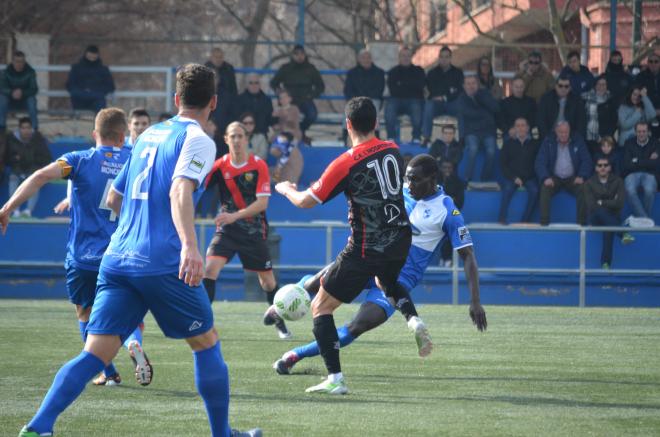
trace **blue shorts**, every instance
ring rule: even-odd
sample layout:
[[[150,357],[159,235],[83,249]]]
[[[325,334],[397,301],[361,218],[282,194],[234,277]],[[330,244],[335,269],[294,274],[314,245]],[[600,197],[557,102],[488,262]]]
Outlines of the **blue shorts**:
[[[389,300],[381,289],[375,287],[368,290],[365,300],[365,302],[371,302],[376,304],[380,306],[386,313],[388,319],[393,315],[395,311],[395,307],[391,304]]]
[[[113,274],[100,270],[98,278],[96,301],[93,306],[87,331],[90,334],[118,335],[124,341],[141,321],[149,309],[165,336],[172,338],[185,338],[197,336],[207,332],[213,327],[213,314],[206,291],[202,286],[192,287],[186,285],[175,273],[162,275],[138,277]]]
[[[94,302],[96,291],[96,287],[98,271],[86,270],[70,266],[66,266],[66,287],[70,302],[76,305],[80,305],[84,309],[91,307]]]

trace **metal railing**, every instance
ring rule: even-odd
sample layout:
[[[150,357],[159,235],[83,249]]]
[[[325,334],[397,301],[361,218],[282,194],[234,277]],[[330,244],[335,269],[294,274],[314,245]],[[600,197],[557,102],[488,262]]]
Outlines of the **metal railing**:
[[[586,260],[587,250],[587,232],[613,232],[660,233],[660,227],[646,228],[580,226],[576,225],[554,225],[541,227],[533,226],[507,226],[496,224],[476,223],[468,226],[470,231],[523,232],[546,232],[579,233],[579,260],[577,268],[478,267],[481,273],[510,273],[535,275],[554,274],[578,275],[579,306],[584,308],[586,301],[586,281],[588,275],[631,275],[660,276],[660,269],[588,269]],[[270,222],[271,229],[284,228],[325,229],[325,255],[323,264],[277,264],[272,267],[278,270],[319,270],[334,260],[337,247],[333,247],[333,230],[338,229],[348,229],[349,225],[345,222],[333,221],[315,221],[311,222]],[[457,251],[453,251],[452,267],[429,267],[426,271],[430,273],[451,273],[452,291],[452,304],[457,305],[459,301],[459,275],[461,268]],[[0,267],[47,268],[61,267],[63,262],[44,262],[0,261]],[[202,247],[205,243],[210,232],[214,232],[215,225],[212,219],[201,219],[195,221],[200,230],[198,239],[201,253],[205,253],[206,247]],[[61,225],[70,223],[68,218],[50,218],[41,220],[19,219],[12,221],[18,223]],[[241,270],[242,266],[229,264],[224,267],[233,270]]]

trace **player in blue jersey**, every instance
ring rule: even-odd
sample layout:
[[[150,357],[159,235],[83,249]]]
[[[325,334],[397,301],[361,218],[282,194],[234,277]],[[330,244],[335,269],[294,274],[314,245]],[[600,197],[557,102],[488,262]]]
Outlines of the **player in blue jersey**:
[[[21,437],[51,436],[56,418],[81,394],[89,380],[114,358],[123,341],[149,309],[166,336],[173,338],[184,338],[193,350],[196,387],[205,404],[213,436],[260,435],[260,430],[254,430],[247,434],[233,432],[228,425],[229,395],[228,370],[221,353],[217,333],[213,325],[213,314],[206,292],[200,284],[203,276],[203,259],[198,249],[194,223],[194,207],[203,190],[203,182],[214,161],[215,145],[201,127],[217,104],[214,72],[208,68],[197,64],[186,64],[179,69],[176,76],[175,104],[179,109],[178,116],[149,128],[139,138],[126,164],[113,183],[108,195],[107,204],[119,217],[119,224],[102,259],[97,286],[97,293],[87,329],[88,335],[84,350],[59,370],[37,413],[21,432]]]
[[[472,239],[460,213],[449,196],[445,195],[442,189],[437,186],[438,169],[435,160],[430,155],[419,155],[411,160],[406,170],[407,189],[404,189],[406,207],[413,230],[413,240],[406,262],[399,276],[399,283],[410,291],[420,282],[427,267],[434,254],[442,245],[445,239],[449,240],[462,259],[471,294],[470,317],[480,331],[487,329],[486,315],[480,303],[478,269],[472,245]],[[366,299],[353,320],[337,330],[340,346],[347,346],[362,334],[379,326],[392,316],[395,311],[394,307],[381,290],[374,285],[368,289]],[[319,355],[319,348],[317,342],[313,342],[286,352],[273,366],[279,374],[289,374],[293,366],[302,359]],[[320,285],[320,279],[327,268],[314,276],[308,275],[299,282],[308,292],[315,293]],[[420,356],[424,351],[420,347]]]
[[[126,162],[131,152],[121,147],[127,124],[124,112],[117,108],[107,108],[97,114],[93,133],[96,143],[94,148],[66,153],[54,162],[36,172],[25,181],[0,212],[0,222],[6,227],[3,217],[16,208],[49,181],[62,178],[68,179],[71,186],[72,211],[65,263],[66,275],[66,286],[70,300],[76,307],[81,337],[85,342],[86,330],[96,292],[96,283],[101,259],[117,226],[117,217],[105,204],[105,198],[114,179]],[[142,349],[142,338],[140,329],[135,329],[127,338],[125,344],[136,367],[136,376],[140,384],[147,385],[151,382],[152,368]],[[111,362],[95,382],[96,385],[115,385],[121,383],[121,378]]]

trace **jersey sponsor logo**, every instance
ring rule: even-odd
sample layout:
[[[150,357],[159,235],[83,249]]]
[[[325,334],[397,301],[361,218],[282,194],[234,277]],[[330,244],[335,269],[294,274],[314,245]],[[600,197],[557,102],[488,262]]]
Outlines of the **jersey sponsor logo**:
[[[387,219],[387,223],[391,223],[401,215],[401,211],[396,205],[392,204],[386,204],[384,208],[384,211]]]
[[[462,226],[464,227],[460,227],[457,229],[460,241],[463,242],[470,239],[470,234],[468,229],[466,228],[468,227]]]
[[[456,216],[460,215],[460,211],[458,209],[454,209],[452,212],[453,217],[454,216]]]
[[[200,158],[196,155],[194,155],[190,162],[189,166],[188,168],[192,171],[200,175],[202,171],[206,162],[202,159]]]
[[[101,173],[116,176],[118,175],[124,165],[124,163],[117,163],[113,162],[103,161],[101,165]]]

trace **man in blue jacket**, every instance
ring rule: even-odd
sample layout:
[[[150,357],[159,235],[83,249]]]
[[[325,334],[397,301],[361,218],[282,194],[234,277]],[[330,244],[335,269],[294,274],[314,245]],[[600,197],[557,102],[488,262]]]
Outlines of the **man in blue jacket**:
[[[97,112],[106,107],[106,96],[114,92],[115,88],[114,82],[108,67],[103,64],[100,58],[98,46],[91,45],[87,47],[83,56],[78,63],[72,65],[66,84],[66,87],[69,92],[73,109],[90,110]]]
[[[595,78],[588,68],[580,63],[580,55],[578,51],[571,51],[568,55],[567,64],[561,71],[560,75],[564,75],[569,77],[572,92],[576,95],[579,96],[592,89],[595,84]]]
[[[540,197],[540,224],[544,226],[549,224],[551,199],[560,189],[564,189],[576,197],[577,207],[577,223],[583,225],[586,221],[586,210],[583,197],[583,184],[590,177],[593,170],[593,164],[587,148],[582,137],[578,134],[571,135],[570,124],[566,121],[561,121],[555,126],[555,135],[549,135],[544,139],[537,156],[535,163],[535,169],[538,179],[541,184]]]

